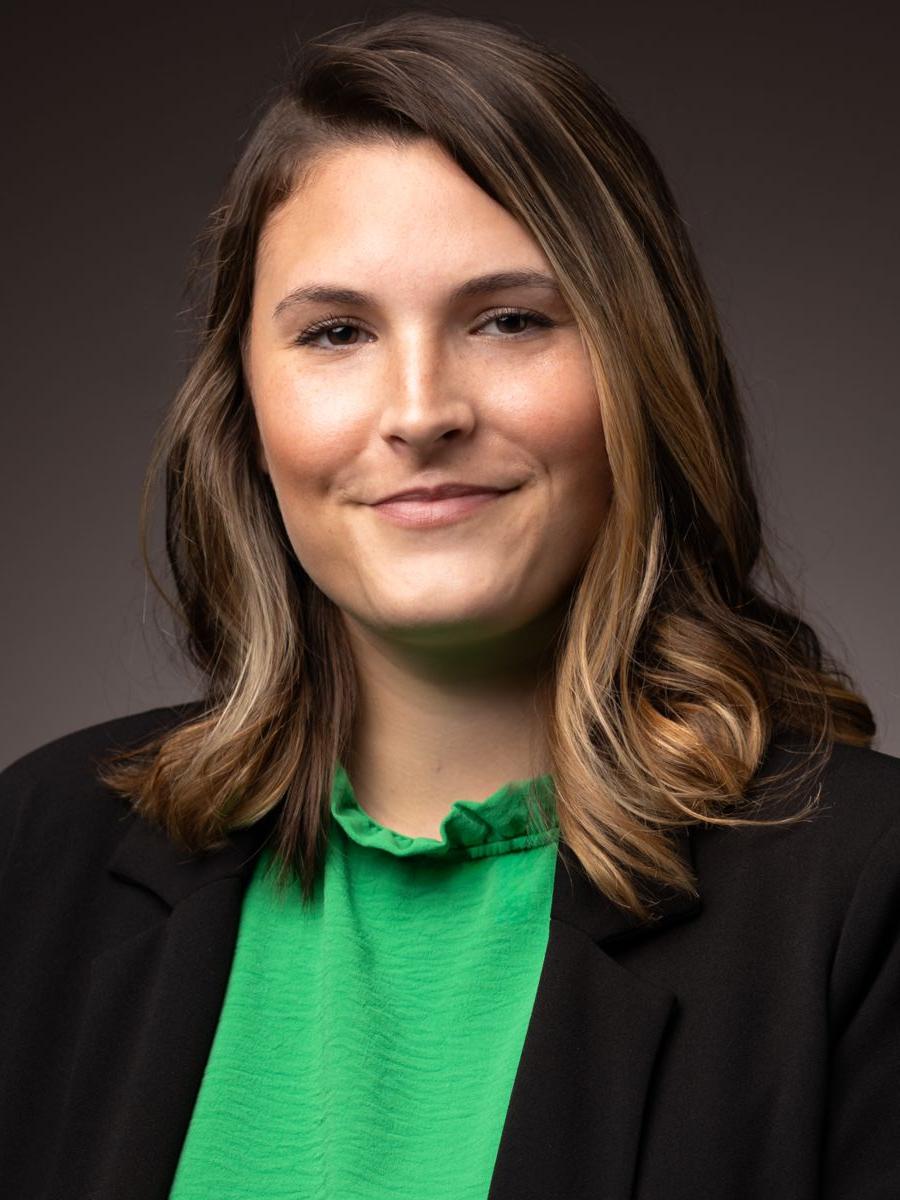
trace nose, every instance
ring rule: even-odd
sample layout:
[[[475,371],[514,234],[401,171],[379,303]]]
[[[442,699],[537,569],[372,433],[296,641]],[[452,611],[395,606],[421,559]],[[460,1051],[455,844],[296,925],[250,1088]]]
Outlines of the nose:
[[[428,449],[435,442],[463,437],[471,431],[476,421],[475,382],[465,371],[435,333],[413,330],[397,340],[385,355],[384,372],[379,384],[379,432],[387,441],[405,443],[420,450]]]

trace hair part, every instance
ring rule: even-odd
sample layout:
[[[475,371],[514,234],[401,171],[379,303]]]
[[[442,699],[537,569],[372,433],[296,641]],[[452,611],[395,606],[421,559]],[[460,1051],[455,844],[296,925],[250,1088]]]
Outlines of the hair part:
[[[280,804],[274,850],[280,887],[295,879],[309,902],[326,845],[333,766],[348,752],[358,700],[355,670],[340,612],[305,573],[290,545],[270,482],[258,464],[258,436],[243,365],[257,257],[266,222],[331,149],[362,144],[433,139],[485,191],[527,227],[550,261],[584,338],[597,385],[613,487],[609,513],[572,591],[540,696],[547,722],[560,834],[598,889],[642,919],[653,916],[643,886],[651,881],[696,894],[696,884],[666,831],[689,824],[788,824],[809,818],[819,799],[808,787],[834,740],[868,746],[876,730],[871,710],[801,616],[788,585],[764,544],[742,412],[715,310],[671,192],[649,148],[601,88],[573,63],[511,25],[413,10],[378,21],[356,21],[304,44],[242,152],[206,227],[190,280],[204,283],[205,311],[196,355],[159,433],[142,497],[141,544],[149,576],[183,623],[185,653],[208,681],[200,712],[147,744],[107,762],[101,777],[188,852],[212,849]],[[766,747],[779,729],[798,733],[808,750],[785,775],[766,781],[770,799],[778,781],[803,802],[786,816],[773,817],[754,788]],[[165,476],[166,548],[177,596],[169,602],[147,553],[147,531],[159,471]]]

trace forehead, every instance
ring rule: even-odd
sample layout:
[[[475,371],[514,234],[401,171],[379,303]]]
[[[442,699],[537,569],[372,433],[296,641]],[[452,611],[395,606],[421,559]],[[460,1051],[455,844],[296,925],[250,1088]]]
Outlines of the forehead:
[[[549,270],[549,263],[528,229],[485,192],[436,143],[425,139],[401,146],[385,143],[331,149],[318,158],[289,197],[265,222],[257,257],[257,280],[262,283],[269,276],[281,284],[299,271],[322,270],[333,276],[338,269],[386,279],[400,275],[428,280],[462,272],[473,273],[499,263]]]

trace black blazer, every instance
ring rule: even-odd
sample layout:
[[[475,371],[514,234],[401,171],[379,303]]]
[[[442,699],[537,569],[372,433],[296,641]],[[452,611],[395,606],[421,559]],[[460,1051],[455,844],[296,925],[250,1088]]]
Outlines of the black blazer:
[[[784,829],[694,827],[679,843],[699,874],[700,902],[660,893],[662,918],[651,927],[627,918],[591,886],[562,842],[559,847],[547,951],[495,1163],[488,1200],[899,1200],[900,1171],[900,758],[836,744],[822,775],[824,808],[810,822]],[[191,712],[187,705],[123,718],[64,737],[27,755],[0,775],[0,1190],[8,1200],[164,1200],[169,1191],[224,999],[245,884],[272,817],[232,836],[228,849],[188,860],[92,778],[92,759]],[[763,768],[783,766],[789,740],[775,739]]]

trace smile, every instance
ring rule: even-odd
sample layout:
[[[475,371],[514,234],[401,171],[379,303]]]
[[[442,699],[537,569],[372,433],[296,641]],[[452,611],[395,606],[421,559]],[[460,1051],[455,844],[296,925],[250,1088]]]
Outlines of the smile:
[[[491,491],[433,500],[417,498],[391,500],[372,506],[375,512],[396,525],[418,528],[435,528],[454,523],[482,510],[512,493]]]

